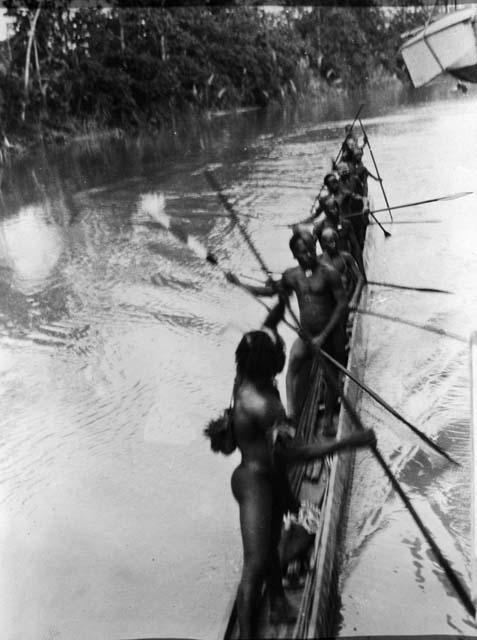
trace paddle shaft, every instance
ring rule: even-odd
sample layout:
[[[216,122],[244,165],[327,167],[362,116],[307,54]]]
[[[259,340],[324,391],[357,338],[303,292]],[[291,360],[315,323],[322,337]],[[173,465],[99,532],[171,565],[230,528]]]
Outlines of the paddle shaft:
[[[406,290],[421,292],[432,293],[453,294],[453,292],[447,290],[443,290],[435,288],[419,287],[415,287],[402,285],[391,283],[382,282],[370,280],[366,280],[365,285],[369,285]],[[264,284],[262,279],[257,277],[246,274],[240,273],[241,276],[261,284]]]
[[[387,198],[377,164],[367,135],[363,123],[359,117],[359,122],[362,130],[365,137],[365,144],[367,144],[380,184],[381,188],[387,207],[391,220],[393,222],[393,218],[390,206]]]
[[[359,313],[392,321],[409,326],[424,330],[444,336],[449,337],[461,342],[468,343],[467,339],[462,336],[433,327],[429,327],[415,322],[398,318],[381,313],[375,312],[360,308],[356,306],[353,306],[349,309]]]
[[[397,220],[392,222],[393,226],[395,225],[404,224],[435,224],[442,223],[442,220]],[[372,225],[376,224],[371,222],[370,224]]]
[[[391,207],[392,210],[395,210],[409,207],[414,206],[440,201],[457,199],[464,196],[472,194],[474,192],[461,192],[459,193],[420,201],[418,201],[404,204]],[[378,213],[382,212],[387,211],[387,208],[383,208],[372,211],[374,213]]]
[[[341,145],[337,155],[332,164],[332,170],[340,158],[343,151],[343,146],[349,134],[347,133]],[[352,130],[358,118],[365,103],[361,103],[351,125],[350,132]],[[319,193],[315,198],[312,204],[310,211],[313,211],[314,206],[319,197]],[[323,182],[319,192],[323,189],[324,184]]]
[[[435,451],[443,456],[449,461],[459,467],[461,465],[457,462],[438,445],[428,438],[428,436],[415,427],[413,424],[408,421],[381,397],[364,383],[357,378],[346,368],[337,361],[330,355],[322,349],[320,349],[320,354],[335,366],[346,376],[348,377],[378,403],[395,417],[407,426],[428,445]],[[297,333],[301,335],[295,326],[284,319],[284,323]]]
[[[402,500],[418,527],[424,537],[434,553],[436,558],[460,599],[467,612],[474,618],[476,613],[475,607],[469,595],[461,581],[442,552],[432,536],[429,532],[396,478],[390,469],[377,448],[373,448],[373,453],[375,457],[391,483],[393,487]]]
[[[365,285],[369,285],[385,287],[405,290],[409,290],[413,291],[435,293],[451,294],[454,292],[434,288],[418,287],[414,287],[383,282],[368,280],[365,283]]]
[[[384,228],[377,218],[375,217],[374,212],[370,212],[370,214],[375,221],[376,224],[380,227],[384,234],[384,235],[386,238],[391,236],[392,234]]]
[[[450,582],[454,588],[466,610],[471,616],[475,617],[475,608],[469,595],[459,578],[441,551],[408,498],[394,474],[376,446],[371,448],[371,451],[404,504],[434,553],[436,558]],[[358,430],[363,430],[363,426],[354,408],[344,394],[342,394],[342,402],[352,421]],[[328,383],[335,386],[334,390],[338,390],[333,377],[328,370],[326,377]],[[327,365],[323,362],[325,373],[327,370]]]
[[[351,125],[350,132],[352,131],[354,126],[356,122],[359,118],[361,111],[364,106],[365,103],[361,103]],[[343,146],[349,134],[350,133],[347,133],[345,138],[333,163],[335,166],[343,152]]]
[[[261,255],[256,248],[244,226],[242,224],[238,215],[230,204],[225,196],[222,192],[218,183],[210,171],[206,170],[204,174],[209,183],[216,192],[219,199],[224,207],[230,214],[250,249],[254,255],[265,274],[269,277],[271,273],[268,269]]]
[[[408,421],[379,395],[358,379],[348,370],[325,351],[321,350],[321,354],[330,362],[344,374],[348,377],[363,390],[395,417],[407,426],[428,445],[435,451],[443,456],[449,461],[459,467],[461,465],[457,462],[438,445],[431,440],[428,436],[415,427],[413,424]]]

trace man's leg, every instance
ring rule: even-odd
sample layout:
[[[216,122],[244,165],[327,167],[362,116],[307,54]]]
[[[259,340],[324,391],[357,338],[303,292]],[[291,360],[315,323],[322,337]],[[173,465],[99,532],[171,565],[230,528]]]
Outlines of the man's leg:
[[[297,407],[297,385],[298,383],[300,370],[309,354],[308,348],[302,339],[298,337],[293,344],[290,353],[288,367],[286,377],[286,388],[288,415],[292,420],[296,420],[298,418],[297,413],[299,407]]]
[[[327,362],[325,373],[326,386],[325,393],[325,410],[323,432],[325,436],[332,437],[336,437],[336,426],[334,423],[334,414],[337,409],[339,394],[339,373],[335,366]],[[345,367],[346,364],[346,334],[344,330],[344,326],[341,322],[333,332],[323,346],[323,350]]]
[[[234,495],[239,502],[240,512],[240,520],[243,548],[243,569],[237,597],[238,613],[238,619],[241,639],[253,638],[256,607],[259,600],[263,582],[267,575],[269,567],[272,516],[273,492],[272,481],[263,474],[239,468],[234,473],[232,479],[232,487]]]

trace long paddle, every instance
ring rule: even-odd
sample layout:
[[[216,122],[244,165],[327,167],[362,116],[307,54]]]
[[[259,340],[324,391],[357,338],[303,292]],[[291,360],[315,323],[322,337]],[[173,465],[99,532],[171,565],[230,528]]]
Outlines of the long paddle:
[[[204,174],[211,187],[215,190],[220,201],[224,207],[229,213],[258,262],[265,274],[269,277],[271,274],[245,228],[242,224],[238,215],[224,194],[223,194],[217,181],[209,170],[205,170]]]
[[[405,224],[442,224],[442,220],[394,220],[392,224],[394,225]],[[376,223],[371,222],[370,225],[374,225]]]
[[[435,288],[421,287],[415,287],[402,285],[391,283],[375,281],[371,280],[367,280],[363,285],[369,285],[406,290],[421,292],[432,293],[453,294],[453,292],[447,290],[443,290]],[[265,285],[262,279],[246,274],[240,274],[241,276],[261,284]]]
[[[350,306],[349,309],[358,313],[392,321],[398,323],[413,327],[444,336],[448,337],[467,344],[468,340],[463,336],[434,327],[431,327],[417,323],[412,321],[406,320],[385,314],[371,311],[354,306]]]
[[[426,435],[407,420],[396,410],[390,405],[378,394],[364,383],[358,379],[348,370],[325,351],[321,350],[322,355],[337,368],[382,406],[396,418],[402,422],[407,426],[428,445],[435,451],[443,456],[454,465],[461,466],[458,462],[453,459],[450,455]]]
[[[379,171],[372,149],[367,135],[363,123],[359,117],[359,122],[364,135],[365,143],[368,147],[371,156],[381,188],[387,207],[387,212],[388,210],[392,223],[393,218],[387,197]]]
[[[322,350],[321,353],[345,375],[350,378],[354,382],[369,395],[379,404],[395,417],[406,425],[419,437],[434,450],[442,455],[449,461],[458,466],[461,466],[448,453],[435,443],[425,434],[416,427],[405,418],[379,395],[364,383],[358,379],[346,368],[334,359],[329,354]],[[283,319],[285,324],[298,333],[295,326]],[[252,277],[252,279],[258,280]]]
[[[464,192],[460,192],[455,194],[451,194],[446,196],[438,197],[425,200],[408,203],[395,206],[392,206],[391,209],[394,210],[430,203],[441,201],[447,201],[457,199],[474,193],[471,191],[466,191]],[[382,212],[387,211],[387,208],[383,208],[372,211],[374,213],[378,213]],[[356,215],[355,213],[350,215]]]
[[[332,168],[334,168],[340,157],[343,151],[343,146],[349,134],[347,133],[339,149],[338,153],[336,157],[332,163]],[[365,103],[361,103],[357,111],[353,120],[350,128],[350,132],[351,132],[356,122],[360,115],[362,109]],[[319,197],[319,194],[323,188],[324,184],[323,182],[318,194],[315,198],[312,204],[310,211],[310,216],[314,208],[315,204]]]
[[[447,290],[443,290],[435,288],[421,287],[414,287],[396,284],[376,281],[371,280],[367,280],[364,284],[369,285],[391,288],[421,292],[437,293],[448,294],[453,294],[453,292]]]
[[[390,207],[393,211],[394,210],[430,203],[441,201],[447,201],[456,199],[475,193],[472,191],[467,191],[463,192],[459,192],[455,194],[451,194],[444,196],[418,201],[403,204]],[[291,228],[296,225],[301,224],[305,224],[310,222],[309,218],[307,218],[298,222],[285,224],[281,223],[273,225],[279,227],[286,227]],[[369,213],[379,213],[388,211],[388,207],[374,210]],[[346,217],[348,218],[362,215],[361,211],[356,213],[350,214]],[[416,223],[427,222],[417,220]],[[395,222],[399,224],[399,221]],[[436,220],[431,222],[437,222]]]
[[[391,482],[393,487],[401,498],[435,555],[439,563],[469,614],[475,617],[475,608],[465,588],[418,515],[394,474],[383,458],[377,447],[371,447],[373,453],[380,465]],[[260,265],[266,276],[269,277],[270,271],[245,230],[244,237]],[[343,393],[342,402],[357,429],[363,430],[364,428],[354,409]],[[334,392],[339,393],[338,386],[329,370],[329,366],[324,359],[321,350],[317,356],[322,363],[328,383],[332,387]],[[288,308],[297,329],[309,344],[313,344],[310,338],[301,328],[299,321],[289,303]],[[228,202],[227,210],[233,210]],[[225,196],[219,191],[222,200]]]
[[[384,234],[385,238],[387,238],[391,236],[392,234],[384,228],[377,218],[375,217],[374,212],[369,212],[369,215],[371,215],[377,225],[380,227]]]
[[[436,558],[460,599],[467,612],[473,617],[475,617],[475,607],[470,596],[456,573],[441,551],[439,547],[418,514],[393,473],[376,446],[371,448],[374,455],[379,464],[390,481],[393,487],[402,500],[418,527],[434,553]],[[342,402],[356,428],[360,430],[364,428],[360,420],[353,407],[345,395],[343,393],[342,398]],[[332,385],[337,385],[328,371],[327,380]]]
[[[154,218],[157,224],[165,229],[186,245],[193,252],[200,258],[206,260],[210,264],[216,267],[226,276],[227,271],[220,266],[215,255],[208,250],[199,240],[190,234],[182,232],[178,233],[171,226],[171,221],[168,215],[164,211],[164,201],[161,199],[156,200],[152,199],[150,200],[155,203],[153,207],[145,210],[150,216]],[[350,378],[364,390],[374,399],[394,416],[406,425],[427,444],[454,464],[458,464],[443,450],[418,429],[408,421],[398,412],[375,392],[360,381],[349,371],[331,357],[326,352],[322,351],[322,355],[329,359],[337,368]],[[239,286],[256,300],[269,312],[271,311],[267,304],[258,297],[245,286],[238,283]],[[296,327],[285,321],[287,325],[296,331]],[[366,284],[384,284],[386,287],[386,283],[375,283],[369,282]],[[258,280],[252,276],[245,276],[251,279]]]
[[[154,220],[156,226],[161,228],[169,233],[173,236],[180,242],[186,245],[190,251],[200,258],[219,270],[226,276],[229,272],[221,267],[216,256],[211,252],[194,236],[174,226],[170,218],[164,211],[164,203],[163,199],[149,200],[148,206],[143,207],[143,212],[148,213]],[[271,309],[266,303],[251,292],[243,284],[239,283],[237,285],[248,294],[270,313]],[[157,284],[156,279],[152,276],[153,283]]]
[[[343,150],[343,146],[347,138],[353,129],[354,126],[356,122],[359,118],[361,111],[364,106],[365,103],[361,103],[355,116],[352,122],[349,132],[347,133],[345,138],[333,163],[333,167],[335,166],[342,154]]]

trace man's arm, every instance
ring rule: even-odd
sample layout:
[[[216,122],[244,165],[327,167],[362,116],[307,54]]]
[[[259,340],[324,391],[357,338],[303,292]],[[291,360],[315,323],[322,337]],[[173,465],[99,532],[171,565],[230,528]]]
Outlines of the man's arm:
[[[362,431],[354,433],[330,444],[320,444],[316,443],[297,445],[292,442],[288,444],[282,444],[279,440],[275,446],[275,453],[288,463],[293,463],[304,462],[325,457],[325,456],[347,448],[354,448],[367,446],[376,447],[376,437],[373,429],[367,429]]]
[[[315,238],[319,241],[321,233],[323,229],[323,227],[327,218],[326,212],[322,212],[318,217],[314,225],[312,233],[314,237]]]
[[[278,324],[282,321],[284,316],[286,305],[287,297],[285,293],[279,292],[279,300],[277,304],[273,307],[271,309],[267,315],[262,325],[264,327],[276,332]]]
[[[382,182],[382,179],[373,175],[365,166],[366,171],[366,175],[369,177],[370,177],[376,181],[381,182]]]
[[[235,274],[231,272],[227,272],[225,275],[227,281],[246,290],[254,295],[261,297],[270,297],[276,294],[280,283],[270,280],[264,285],[260,286],[251,285],[243,283]]]

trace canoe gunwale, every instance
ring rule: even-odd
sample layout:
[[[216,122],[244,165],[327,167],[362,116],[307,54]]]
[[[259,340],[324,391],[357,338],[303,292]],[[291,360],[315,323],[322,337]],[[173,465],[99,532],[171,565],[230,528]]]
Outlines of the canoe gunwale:
[[[320,538],[315,540],[314,557],[317,562],[307,578],[314,583],[314,589],[309,589],[313,602],[303,605],[311,612],[307,622],[299,620],[294,634],[294,638],[310,638],[333,636],[338,605],[338,595],[339,551],[344,527],[340,526],[347,517],[349,494],[352,482],[355,454],[354,450],[346,450],[332,456],[331,468],[325,501],[322,511],[323,528]],[[358,352],[357,346],[361,341],[361,332],[362,319],[357,313],[354,317],[347,368],[356,373],[363,355]],[[344,386],[343,393],[354,407],[358,406],[363,391],[347,377]],[[353,429],[352,420],[343,407],[340,408],[337,437],[343,437]],[[361,305],[366,306],[367,293],[363,288],[360,299]]]

